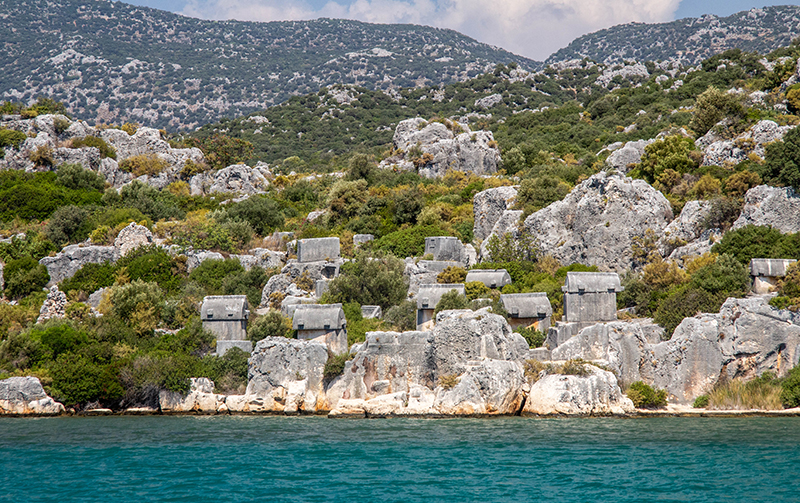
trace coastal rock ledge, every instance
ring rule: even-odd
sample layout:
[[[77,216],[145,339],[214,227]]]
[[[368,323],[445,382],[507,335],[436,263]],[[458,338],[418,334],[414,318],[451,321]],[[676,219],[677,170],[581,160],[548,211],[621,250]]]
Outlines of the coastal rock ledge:
[[[0,415],[58,415],[65,412],[64,406],[46,394],[38,378],[30,377],[13,377],[0,381]]]

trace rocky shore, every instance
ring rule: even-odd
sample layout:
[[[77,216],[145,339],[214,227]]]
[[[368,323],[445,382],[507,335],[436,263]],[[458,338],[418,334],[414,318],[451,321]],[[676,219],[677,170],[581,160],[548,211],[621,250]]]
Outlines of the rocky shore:
[[[120,414],[326,414],[330,417],[371,417],[608,416],[631,417],[688,416],[719,417],[758,415],[773,416],[800,415],[800,409],[774,410],[711,410],[691,408],[694,398],[711,390],[718,381],[771,372],[779,376],[797,363],[800,331],[795,313],[770,307],[767,296],[755,296],[745,299],[729,299],[717,314],[700,314],[682,321],[671,340],[653,344],[648,320],[622,321],[592,325],[550,351],[549,359],[542,361],[543,350],[530,350],[525,340],[511,329],[503,317],[491,313],[489,309],[443,311],[437,315],[436,325],[430,331],[392,332],[369,332],[364,343],[354,345],[340,374],[333,376],[325,370],[330,355],[324,343],[270,336],[257,344],[250,357],[247,389],[243,395],[215,394],[213,382],[205,378],[193,378],[188,394],[161,391],[158,408],[117,411],[102,409],[82,411],[86,415]],[[0,415],[58,415],[70,412],[47,395],[35,377],[15,377],[0,381]],[[636,379],[667,390],[669,407],[657,410],[637,410],[621,390]]]

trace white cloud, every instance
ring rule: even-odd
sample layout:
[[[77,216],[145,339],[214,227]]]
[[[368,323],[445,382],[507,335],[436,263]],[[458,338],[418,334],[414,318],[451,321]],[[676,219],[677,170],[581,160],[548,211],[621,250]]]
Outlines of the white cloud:
[[[318,9],[303,0],[189,0],[182,14],[209,19],[231,19],[263,21],[311,19],[321,17],[346,18],[376,23],[414,23],[454,29],[483,42],[499,46],[518,54],[541,60],[581,35],[617,24],[631,22],[660,22],[672,20],[681,0],[491,0],[358,0],[331,0]]]

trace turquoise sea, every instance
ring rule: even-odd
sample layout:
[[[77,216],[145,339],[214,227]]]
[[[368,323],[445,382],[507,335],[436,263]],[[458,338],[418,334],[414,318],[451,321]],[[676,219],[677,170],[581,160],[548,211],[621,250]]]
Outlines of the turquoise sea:
[[[616,502],[620,501],[751,502],[800,501],[800,418],[751,418],[543,419],[513,417],[493,419],[400,419],[336,420],[318,417],[234,416],[156,416],[148,417],[74,417],[0,420],[0,502],[256,501],[323,502],[486,502],[501,501]]]

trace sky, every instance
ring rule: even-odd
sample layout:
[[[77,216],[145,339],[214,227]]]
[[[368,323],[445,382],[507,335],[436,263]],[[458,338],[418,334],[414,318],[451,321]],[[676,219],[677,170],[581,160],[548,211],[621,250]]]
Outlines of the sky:
[[[800,1],[731,0],[441,0],[122,0],[127,3],[167,10],[183,15],[204,19],[217,20],[233,19],[247,21],[305,20],[323,17],[352,19],[374,23],[413,23],[453,29],[478,40],[536,60],[543,60],[581,35],[619,24],[633,22],[659,23],[687,17],[698,17],[704,14],[726,16],[743,10],[770,5],[800,4]]]

